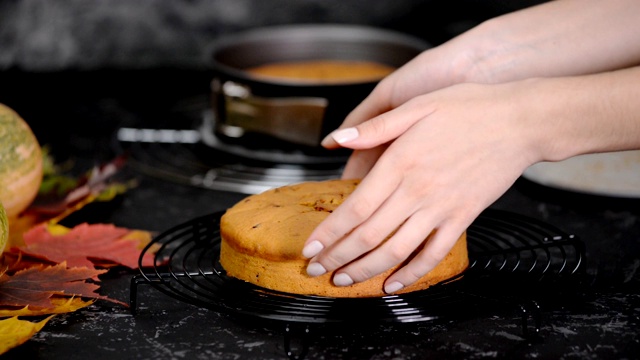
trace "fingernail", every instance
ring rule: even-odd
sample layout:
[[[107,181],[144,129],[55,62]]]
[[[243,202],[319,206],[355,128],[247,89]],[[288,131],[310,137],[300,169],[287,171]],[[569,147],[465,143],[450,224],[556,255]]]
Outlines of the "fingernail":
[[[313,262],[315,263],[310,263],[307,267],[307,273],[309,276],[313,276],[313,277],[322,275],[326,273],[327,272],[325,268],[319,263]]]
[[[333,281],[335,286],[348,286],[353,284],[354,283],[353,279],[347,274],[345,273],[335,274]]]
[[[307,258],[311,258],[315,256],[319,253],[324,249],[324,245],[320,242],[316,240],[309,242],[302,250],[302,255]]]
[[[386,286],[385,287],[384,291],[388,294],[394,293],[400,290],[405,286],[399,282],[396,281],[391,283]]]
[[[342,144],[351,141],[355,139],[359,136],[358,130],[355,128],[348,128],[344,129],[338,130],[330,134],[337,143]]]
[[[322,139],[320,144],[323,146],[327,146],[329,143],[329,141],[333,139],[331,134],[328,134]]]

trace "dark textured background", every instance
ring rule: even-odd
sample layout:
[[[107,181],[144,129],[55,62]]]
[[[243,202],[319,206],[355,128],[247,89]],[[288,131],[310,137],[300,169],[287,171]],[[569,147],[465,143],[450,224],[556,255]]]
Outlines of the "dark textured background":
[[[490,17],[538,2],[533,0],[247,0],[180,1],[165,0],[0,0],[0,102],[11,106],[29,122],[40,142],[50,146],[57,160],[70,158],[85,166],[113,158],[112,133],[120,126],[153,126],[180,121],[209,104],[208,48],[222,35],[254,27],[292,23],[354,23],[399,30],[438,44]],[[540,188],[521,179],[492,207],[531,216],[579,236],[586,245],[586,277],[580,292],[571,287],[561,293],[535,294],[543,298],[541,332],[531,337],[523,334],[517,300],[497,312],[456,321],[427,323],[405,328],[383,324],[359,331],[313,332],[307,359],[366,359],[385,360],[444,359],[636,359],[640,350],[640,209],[637,199],[610,199]],[[240,323],[225,314],[187,305],[147,286],[140,286],[138,313],[135,317],[127,309],[102,301],[77,312],[56,316],[44,329],[26,343],[4,355],[1,359],[261,359],[285,359],[282,328]],[[76,221],[102,222],[159,232],[204,214],[222,210],[240,200],[245,195],[197,188],[135,173],[141,183],[116,202],[74,214]],[[130,281],[136,272],[120,268],[102,278],[102,294],[128,302]]]
[[[76,0],[57,1],[41,0],[0,0],[0,70],[15,69],[26,71],[55,71],[65,69],[91,70],[101,68],[127,68],[174,67],[193,69],[205,67],[208,60],[208,48],[221,35],[254,27],[294,23],[344,23],[369,25],[393,29],[416,35],[437,44],[489,17],[541,2],[541,0],[397,0],[390,1],[350,0],[192,0],[104,0],[98,1]]]

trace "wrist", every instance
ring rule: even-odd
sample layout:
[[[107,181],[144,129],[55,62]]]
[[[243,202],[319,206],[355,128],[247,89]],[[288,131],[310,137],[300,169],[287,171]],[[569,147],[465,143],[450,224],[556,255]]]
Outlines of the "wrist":
[[[628,150],[640,148],[640,126],[637,115],[640,111],[640,105],[636,100],[640,93],[636,85],[640,78],[640,67],[606,73],[572,77],[530,79],[516,82],[521,90],[517,106],[522,107],[518,111],[523,116],[524,122],[523,126],[528,132],[525,137],[535,161],[560,161],[580,154]]]
[[[508,35],[505,31],[502,18],[490,19],[443,45],[446,49],[444,53],[449,54],[449,76],[453,83],[472,83],[487,84],[502,83],[518,79],[512,74],[514,63],[519,56],[523,56],[515,45],[516,42],[508,39]]]

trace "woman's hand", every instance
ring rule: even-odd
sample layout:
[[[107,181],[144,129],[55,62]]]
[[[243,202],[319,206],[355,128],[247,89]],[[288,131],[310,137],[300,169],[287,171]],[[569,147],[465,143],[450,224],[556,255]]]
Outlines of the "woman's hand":
[[[311,234],[303,253],[312,258],[308,267],[309,274],[313,276],[338,269],[333,282],[340,287],[363,281],[404,261],[420,246],[425,245],[415,257],[386,281],[384,290],[390,294],[416,281],[439,263],[476,216],[509,188],[525,168],[537,160],[536,148],[528,143],[533,138],[527,118],[518,113],[519,87],[513,84],[495,85],[462,84],[414,98],[394,109],[355,126],[336,131],[332,136],[342,146],[354,149],[375,149],[379,158],[370,169],[356,165],[352,159],[344,173],[343,178],[364,178],[354,192]]]
[[[584,1],[567,0],[550,2],[492,19],[438,47],[427,51],[383,80],[374,90],[322,144],[328,148],[347,147],[355,150],[344,169],[343,178],[364,178],[352,195],[313,231],[302,253],[311,259],[307,272],[313,276],[338,269],[333,283],[343,286],[362,281],[405,261],[417,249],[422,249],[410,261],[385,281],[385,292],[392,293],[414,282],[432,269],[448,252],[454,243],[481,211],[502,195],[529,165],[542,160],[559,160],[582,153],[634,149],[640,146],[640,128],[638,124],[637,85],[640,74],[640,46],[634,46],[640,26],[638,0],[613,0],[585,6]]]
[[[382,80],[376,87],[346,118],[338,130],[345,129],[350,129],[366,121],[389,111],[420,95],[432,92],[464,81],[464,75],[472,62],[470,54],[457,48],[456,43],[441,46],[424,52]],[[359,177],[366,173],[377,160],[387,146],[384,142],[376,146],[370,147],[357,146],[349,160],[345,174],[350,177]],[[349,138],[354,130],[348,130],[341,132],[333,132],[322,141],[322,146],[329,149],[339,148],[345,144],[344,140]]]
[[[413,98],[396,108],[353,127],[337,130],[331,136],[342,146],[362,151],[375,151],[376,163],[348,162],[343,178],[364,178],[349,197],[312,232],[302,253],[311,260],[306,271],[313,276],[335,270],[334,283],[340,287],[365,280],[407,260],[416,249],[420,249],[416,256],[385,281],[385,292],[391,293],[411,284],[435,267],[449,251],[461,234],[481,212],[505,192],[527,167],[539,161],[556,161],[580,154],[640,148],[640,103],[635,101],[639,92],[640,66],[621,70],[586,76],[524,80],[501,84],[460,84]]]

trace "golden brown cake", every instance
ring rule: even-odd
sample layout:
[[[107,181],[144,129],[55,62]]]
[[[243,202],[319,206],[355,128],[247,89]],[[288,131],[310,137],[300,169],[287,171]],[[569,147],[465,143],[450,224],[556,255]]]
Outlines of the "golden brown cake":
[[[220,262],[228,275],[269,289],[299,294],[307,294],[336,297],[362,297],[383,296],[383,282],[397,267],[366,281],[345,287],[334,286],[332,282],[332,272],[318,277],[310,277],[306,272],[308,260],[301,255],[304,243],[314,228],[334,210],[357,186],[359,180],[329,180],[317,182],[308,182],[272,189],[257,195],[251,195],[227,210],[220,220],[221,242]],[[404,288],[399,292],[408,292],[423,289],[461,274],[469,265],[466,241],[466,233],[463,233],[446,258],[434,269],[414,284]]]
[[[246,69],[247,72],[260,77],[286,79],[307,82],[330,83],[376,81],[381,79],[395,70],[395,68],[384,64],[370,61],[325,60],[311,60],[309,61],[301,61],[279,62],[271,63]]]

